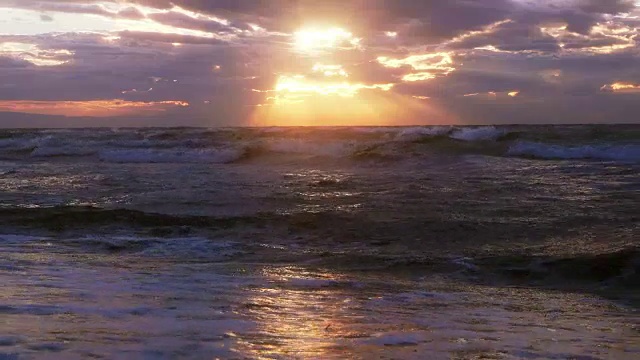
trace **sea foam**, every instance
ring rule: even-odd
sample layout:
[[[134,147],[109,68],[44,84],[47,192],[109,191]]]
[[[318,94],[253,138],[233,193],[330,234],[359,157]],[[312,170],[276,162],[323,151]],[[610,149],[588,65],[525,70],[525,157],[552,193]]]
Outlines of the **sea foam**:
[[[462,128],[455,131],[450,135],[450,137],[457,140],[468,141],[489,141],[496,140],[507,133],[504,129],[499,129],[493,126],[487,126],[485,127],[474,127]]]

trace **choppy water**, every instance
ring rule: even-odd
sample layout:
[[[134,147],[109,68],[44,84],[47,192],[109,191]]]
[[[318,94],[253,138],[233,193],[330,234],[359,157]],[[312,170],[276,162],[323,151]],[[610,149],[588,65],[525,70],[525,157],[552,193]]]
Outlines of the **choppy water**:
[[[640,126],[345,128],[313,129],[171,129],[13,130],[0,133],[0,299],[0,357],[16,358],[379,358],[531,358],[637,359],[640,349]]]

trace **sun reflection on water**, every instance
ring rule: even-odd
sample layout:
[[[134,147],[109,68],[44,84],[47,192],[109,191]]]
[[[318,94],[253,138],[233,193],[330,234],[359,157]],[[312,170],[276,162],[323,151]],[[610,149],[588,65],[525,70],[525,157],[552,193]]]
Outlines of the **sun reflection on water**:
[[[347,305],[351,300],[342,289],[350,283],[340,274],[331,272],[311,273],[297,267],[265,267],[262,274],[272,286],[254,289],[245,304],[245,309],[258,324],[256,333],[243,339],[240,344],[252,357],[260,359],[270,359],[276,357],[293,357],[316,358],[339,357],[344,348],[338,340],[345,335],[350,327]]]

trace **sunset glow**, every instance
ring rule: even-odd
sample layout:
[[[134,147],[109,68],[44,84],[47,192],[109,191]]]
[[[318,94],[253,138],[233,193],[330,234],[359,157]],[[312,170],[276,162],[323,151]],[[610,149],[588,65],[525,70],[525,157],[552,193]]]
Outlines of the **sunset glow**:
[[[315,94],[326,95],[335,95],[345,97],[352,97],[358,94],[359,91],[363,89],[378,89],[384,91],[388,91],[393,88],[393,84],[380,84],[366,85],[357,83],[341,82],[337,83],[325,82],[316,82],[307,80],[304,76],[295,76],[291,77],[287,76],[281,76],[276,85],[275,91],[281,93]]]
[[[277,108],[280,113],[297,113],[299,123],[323,125],[332,112],[326,109],[337,105],[353,117],[384,118],[370,114],[380,108],[395,109],[406,103],[419,103],[414,113],[387,113],[385,124],[441,122],[424,115],[438,105],[443,118],[472,123],[515,121],[513,114],[532,114],[525,121],[560,117],[567,122],[612,121],[595,107],[622,109],[633,114],[640,111],[632,96],[609,96],[613,94],[635,94],[640,92],[637,74],[640,8],[637,1],[618,0],[606,1],[557,0],[540,1],[508,0],[489,5],[482,1],[364,1],[360,0],[330,1],[58,0],[4,0],[0,7],[0,102],[98,103],[120,100],[132,102],[128,111],[113,105],[112,116],[145,116],[155,109],[164,122],[180,127],[185,120],[204,126],[254,125],[261,108]],[[108,116],[102,107],[86,106],[63,112],[69,116],[83,116],[92,112],[102,117]],[[9,112],[40,114],[52,106],[13,106]],[[168,107],[166,101],[187,101],[191,106]],[[365,121],[340,117],[341,125]],[[183,115],[172,119],[172,111]]]
[[[327,77],[332,77],[336,76],[343,77],[349,77],[348,73],[343,69],[341,65],[326,65],[318,63],[314,66],[312,70],[316,73],[320,73]]]
[[[104,117],[116,115],[151,115],[163,112],[173,108],[188,107],[189,103],[181,101],[138,102],[125,101],[117,99],[113,100],[79,101],[0,101],[0,111],[9,111],[22,112],[47,115],[80,116]]]
[[[640,358],[640,0],[0,0],[0,296],[0,360],[19,359],[600,359]]]

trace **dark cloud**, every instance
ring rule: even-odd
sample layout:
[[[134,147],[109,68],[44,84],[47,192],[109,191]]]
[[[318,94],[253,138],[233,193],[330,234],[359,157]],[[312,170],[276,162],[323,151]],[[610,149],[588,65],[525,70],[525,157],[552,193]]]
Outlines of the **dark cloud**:
[[[471,37],[453,43],[449,46],[454,49],[473,49],[479,47],[493,46],[499,50],[506,51],[532,51],[548,53],[558,52],[561,49],[558,43],[557,39],[542,32],[539,27],[534,25],[515,22],[510,22],[500,26],[492,32]]]
[[[635,0],[583,0],[579,2],[578,7],[581,10],[588,13],[609,14],[616,14],[630,11],[634,9],[635,5]]]
[[[126,40],[131,40],[136,41],[138,46],[145,45],[142,43],[155,42],[177,44],[189,44],[212,45],[217,45],[228,44],[225,41],[214,38],[210,38],[195,36],[152,32],[132,31],[124,31],[117,33],[120,37]]]
[[[17,59],[12,58],[4,56],[0,56],[0,69],[5,70],[13,68],[24,68],[29,66],[31,64],[28,62],[23,60]]]

